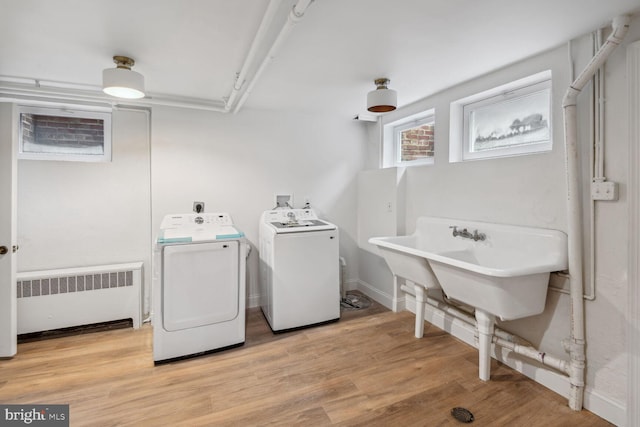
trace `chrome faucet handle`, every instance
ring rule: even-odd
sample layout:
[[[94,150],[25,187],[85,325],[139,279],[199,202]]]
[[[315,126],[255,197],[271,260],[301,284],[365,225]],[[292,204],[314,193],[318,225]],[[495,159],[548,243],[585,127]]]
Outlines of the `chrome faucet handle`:
[[[486,235],[483,233],[479,233],[478,230],[474,230],[473,237],[472,237],[474,241],[483,241],[486,239]]]
[[[452,237],[456,237],[462,232],[458,231],[458,226],[449,226],[450,229],[453,229],[452,235],[454,236]]]

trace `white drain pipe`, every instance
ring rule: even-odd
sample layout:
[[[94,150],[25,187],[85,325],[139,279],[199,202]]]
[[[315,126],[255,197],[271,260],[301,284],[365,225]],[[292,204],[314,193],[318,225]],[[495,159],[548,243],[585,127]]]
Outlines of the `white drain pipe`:
[[[339,257],[340,276],[340,280],[341,300],[345,300],[347,296],[346,281],[346,261],[344,257]]]
[[[510,351],[536,361],[561,373],[568,376],[570,371],[569,362],[552,356],[536,348],[530,343],[521,337],[510,333],[496,326],[492,326],[493,331],[490,341]],[[423,305],[428,305],[443,315],[448,315],[462,322],[475,329],[474,333],[479,349],[481,348],[481,336],[480,325],[476,317],[472,314],[445,302],[426,296]],[[488,379],[490,372],[486,369],[487,358],[483,358],[483,361],[479,361],[479,373],[481,372],[483,363],[485,366],[485,380]],[[411,293],[411,287],[404,285],[400,289],[407,293]],[[417,338],[423,337],[418,328],[416,319],[416,327],[415,334]],[[485,325],[485,335],[489,335],[488,330],[492,329]],[[416,305],[416,313],[418,313],[418,308]],[[420,326],[420,331],[422,331],[423,326]],[[489,354],[486,350],[484,354]],[[417,297],[416,304],[418,304]]]
[[[577,116],[577,96],[612,52],[621,42],[629,28],[630,16],[624,15],[614,19],[612,23],[612,32],[602,47],[596,53],[589,63],[567,90],[563,99],[566,161],[568,200],[568,251],[570,282],[571,312],[571,337],[564,342],[565,348],[570,353],[570,366],[569,370],[571,386],[569,400],[569,407],[574,410],[581,410],[583,405],[585,358],[585,326],[583,292],[582,227],[582,222],[580,196],[580,177],[578,165]]]

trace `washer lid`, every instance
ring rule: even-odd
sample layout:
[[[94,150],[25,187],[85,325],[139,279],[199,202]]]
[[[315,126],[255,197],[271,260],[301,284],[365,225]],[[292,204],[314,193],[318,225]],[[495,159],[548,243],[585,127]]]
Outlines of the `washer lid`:
[[[312,209],[279,209],[277,210],[267,211],[263,213],[263,221],[274,229],[278,233],[287,233],[306,232],[326,230],[333,230],[337,228],[334,224],[318,219]]]
[[[286,233],[305,232],[327,230],[332,230],[336,228],[335,225],[326,222],[321,220],[310,220],[306,221],[299,221],[294,223],[290,222],[272,222],[269,224],[275,227],[277,233]]]

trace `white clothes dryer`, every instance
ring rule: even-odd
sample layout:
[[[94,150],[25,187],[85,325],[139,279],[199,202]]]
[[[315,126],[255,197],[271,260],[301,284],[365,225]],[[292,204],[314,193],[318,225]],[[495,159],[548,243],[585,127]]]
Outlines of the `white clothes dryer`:
[[[310,209],[276,209],[262,213],[259,228],[259,243],[260,259],[259,280],[261,288],[261,308],[272,330],[276,332],[339,320],[340,316],[339,249],[339,236],[338,229],[334,224],[318,219],[314,211]]]
[[[167,215],[163,220],[154,247],[153,296],[153,362],[160,362],[211,351],[242,345],[245,340],[245,325],[246,265],[247,245],[244,240],[244,234],[236,228],[227,213],[202,213],[196,214]]]

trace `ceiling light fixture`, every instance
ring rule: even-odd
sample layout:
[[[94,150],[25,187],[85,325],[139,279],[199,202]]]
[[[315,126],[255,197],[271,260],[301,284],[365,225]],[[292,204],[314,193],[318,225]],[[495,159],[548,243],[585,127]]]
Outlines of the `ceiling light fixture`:
[[[118,98],[137,99],[145,97],[144,88],[144,78],[141,74],[131,70],[131,68],[135,63],[134,59],[124,56],[114,56],[113,60],[117,67],[103,70],[103,91],[107,94]]]
[[[376,89],[368,93],[367,98],[367,110],[371,112],[382,113],[395,110],[397,106],[397,92],[391,89],[388,89],[387,85],[389,84],[390,80],[386,78],[379,78],[374,80],[377,87]]]

